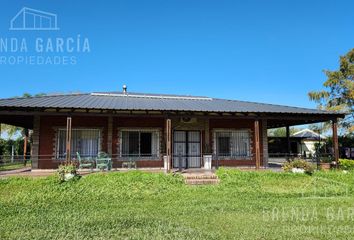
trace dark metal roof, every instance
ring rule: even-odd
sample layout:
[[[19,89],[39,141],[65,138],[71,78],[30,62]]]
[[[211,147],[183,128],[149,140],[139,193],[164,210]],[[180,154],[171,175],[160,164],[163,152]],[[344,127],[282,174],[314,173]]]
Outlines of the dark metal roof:
[[[341,115],[341,114],[319,110],[278,105],[251,102],[202,97],[175,95],[152,94],[130,93],[125,94],[120,92],[112,92],[108,93],[75,94],[59,95],[50,95],[37,97],[23,98],[0,99],[0,109],[9,108],[58,108],[81,109],[116,110],[147,110],[170,111],[183,111],[206,112],[219,112],[242,113],[280,113],[303,114],[326,114]]]
[[[301,130],[293,134],[292,133],[292,137],[302,138],[311,139],[316,139],[316,140],[320,138],[321,136],[321,139],[325,139],[325,137],[309,129],[304,129],[302,130]]]

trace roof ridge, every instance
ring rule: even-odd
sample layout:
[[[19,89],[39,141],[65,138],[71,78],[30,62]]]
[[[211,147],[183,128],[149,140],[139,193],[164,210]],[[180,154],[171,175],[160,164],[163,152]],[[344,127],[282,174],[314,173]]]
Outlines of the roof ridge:
[[[133,93],[113,92],[94,92],[89,95],[96,96],[100,96],[119,97],[129,97],[144,98],[148,98],[167,99],[173,99],[180,100],[178,99],[185,100],[213,100],[213,98],[207,97],[198,96],[178,95],[157,94],[139,93]]]
[[[2,98],[0,100],[8,100],[25,99],[38,98],[53,97],[70,96],[76,96],[85,95],[89,95],[89,93],[64,93],[60,94],[52,94],[36,96],[32,96],[24,97],[25,96],[18,97]]]

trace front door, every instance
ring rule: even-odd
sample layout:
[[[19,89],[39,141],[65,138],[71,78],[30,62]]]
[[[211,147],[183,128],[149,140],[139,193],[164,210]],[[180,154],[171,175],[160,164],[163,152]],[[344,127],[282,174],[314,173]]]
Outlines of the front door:
[[[180,162],[182,167],[183,168],[200,168],[201,164],[201,137],[199,131],[174,131],[173,144],[173,167],[178,169]]]

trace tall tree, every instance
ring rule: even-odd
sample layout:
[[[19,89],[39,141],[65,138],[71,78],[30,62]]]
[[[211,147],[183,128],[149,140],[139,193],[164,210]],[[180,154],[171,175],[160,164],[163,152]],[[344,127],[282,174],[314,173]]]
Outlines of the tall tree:
[[[286,128],[284,127],[280,127],[282,128],[278,128],[270,129],[268,131],[268,135],[272,137],[286,137]],[[290,135],[291,135],[301,130],[302,130],[302,129],[294,127],[290,127]]]
[[[320,91],[314,91],[308,93],[310,100],[317,102],[320,109],[323,109],[332,111],[348,113],[345,119],[344,119],[339,122],[342,129],[346,132],[353,133],[354,131],[354,48],[345,55],[340,57],[339,65],[339,69],[335,71],[326,70],[324,71],[328,79],[323,83],[325,89]]]

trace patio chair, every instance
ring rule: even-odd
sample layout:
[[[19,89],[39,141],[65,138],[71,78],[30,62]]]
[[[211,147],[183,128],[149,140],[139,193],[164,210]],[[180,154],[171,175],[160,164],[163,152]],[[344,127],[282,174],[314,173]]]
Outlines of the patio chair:
[[[88,168],[92,170],[90,171],[93,171],[93,167],[94,163],[92,160],[87,159],[83,160],[80,155],[78,151],[76,154],[77,154],[77,159],[79,163],[79,169]]]
[[[112,166],[112,162],[110,157],[106,153],[102,152],[99,152],[97,157],[96,160],[96,169],[101,170],[111,170]]]

